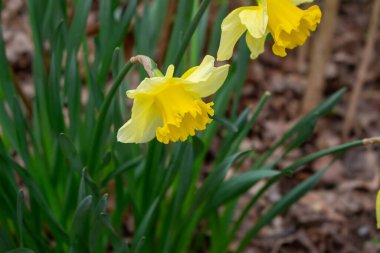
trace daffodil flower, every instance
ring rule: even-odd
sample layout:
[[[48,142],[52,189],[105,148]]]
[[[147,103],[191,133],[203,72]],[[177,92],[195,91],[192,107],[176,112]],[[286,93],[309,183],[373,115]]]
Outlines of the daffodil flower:
[[[214,115],[213,102],[206,103],[201,98],[210,96],[218,90],[224,82],[228,73],[229,65],[225,65],[218,67],[214,67],[214,63],[215,59],[211,56],[206,56],[200,65],[192,68],[187,71],[180,77],[173,77],[174,70],[174,66],[170,65],[167,70],[165,76],[157,76],[144,79],[136,89],[127,91],[127,96],[134,100],[132,110],[131,119],[120,128],[117,135],[118,141],[125,143],[144,143],[149,141],[156,137],[158,141],[167,144],[170,142],[185,141],[190,136],[194,136],[197,131],[204,130],[208,124],[213,120],[209,117]]]
[[[376,217],[377,225],[377,229],[380,229],[380,189],[377,193],[376,202]]]
[[[264,44],[267,36],[270,32],[274,40],[274,44],[272,48],[274,54],[282,57],[286,56],[286,49],[291,49],[303,45],[310,35],[310,32],[315,30],[321,19],[321,11],[319,7],[314,5],[305,10],[300,9],[297,5],[308,2],[312,2],[314,0],[258,0],[258,5],[254,6],[240,7],[231,12],[223,21],[221,26],[222,30],[220,45],[218,50],[217,59],[221,61],[231,59],[233,52],[233,48],[241,36],[246,32],[246,41],[251,53],[250,57],[253,59],[257,58],[264,50]]]

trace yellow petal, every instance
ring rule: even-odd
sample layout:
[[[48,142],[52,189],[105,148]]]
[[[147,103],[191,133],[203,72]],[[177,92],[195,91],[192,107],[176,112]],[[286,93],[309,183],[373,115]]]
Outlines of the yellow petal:
[[[125,143],[144,143],[149,141],[154,138],[156,133],[156,129],[162,124],[162,120],[159,113],[153,104],[154,100],[152,100],[149,96],[143,95],[138,95],[135,100],[132,108],[132,112],[131,119],[120,128],[117,134],[117,141]]]
[[[169,66],[166,72],[165,77],[169,78],[173,77],[174,71],[174,65],[169,65]]]
[[[313,30],[314,32],[322,16],[320,8],[316,5],[314,5],[305,10],[299,8],[290,0],[267,0],[267,7],[269,20],[268,24],[268,28],[272,35],[275,43],[272,49],[275,54],[281,56],[286,56],[286,49],[292,49],[305,43]]]
[[[275,43],[272,47],[272,50],[274,54],[281,57],[285,57],[287,55],[286,48]]]
[[[260,38],[264,36],[266,32],[268,23],[268,17],[262,6],[256,6],[258,7],[253,7],[250,9],[243,10],[239,15],[241,22],[248,30],[248,31],[252,37],[256,38]]]
[[[239,15],[241,12],[247,9],[251,9],[248,7],[242,7],[237,9],[236,9],[229,14],[223,21],[221,27],[222,31],[221,34],[221,38],[219,48],[217,53],[217,57],[218,61],[222,61],[227,60],[231,58],[233,53],[233,49],[235,45],[241,36],[246,30],[246,28],[241,22]]]
[[[255,59],[262,53],[263,53],[265,48],[264,48],[267,35],[267,34],[264,35],[260,38],[255,38],[250,35],[250,33],[247,33],[246,36],[246,41],[249,49],[251,53],[250,56],[251,59]]]
[[[174,66],[170,65],[168,68],[164,77],[157,77],[145,78],[135,90],[129,90],[127,91],[127,95],[128,97],[133,99],[138,94],[151,94],[151,95],[160,91],[160,90],[165,87],[161,84],[168,82],[167,81],[173,77],[174,71]]]
[[[193,92],[197,94],[201,97],[205,97],[209,96],[213,94],[222,86],[226,79],[228,74],[229,66],[228,64],[224,65],[220,67],[214,67],[215,59],[211,56],[207,55],[199,66],[192,68],[185,73],[182,77],[185,81],[190,81],[184,84],[187,90]]]
[[[127,94],[128,97],[133,99],[134,98],[139,94],[153,94],[157,92],[161,87],[162,85],[160,84],[164,83],[167,78],[165,77],[153,77],[151,78],[145,78],[136,89],[132,90],[128,90],[126,94]]]
[[[377,194],[376,201],[376,217],[377,225],[377,229],[380,229],[380,189]]]
[[[312,0],[291,0],[293,4],[298,5],[305,3],[310,3],[314,1]]]
[[[197,82],[206,80],[209,76],[214,67],[214,64],[215,60],[213,56],[207,55],[206,55],[199,66],[196,66],[191,68],[182,75],[181,78],[182,79],[188,80],[193,82]]]

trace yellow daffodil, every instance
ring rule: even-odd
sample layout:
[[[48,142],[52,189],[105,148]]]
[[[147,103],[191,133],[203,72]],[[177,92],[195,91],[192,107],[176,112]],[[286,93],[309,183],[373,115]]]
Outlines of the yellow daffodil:
[[[209,96],[216,92],[224,82],[228,73],[229,65],[224,65],[220,67],[214,67],[214,63],[215,59],[211,56],[206,56],[200,65],[190,69],[180,77],[173,77],[174,70],[174,66],[170,65],[167,70],[165,76],[153,77],[144,79],[136,89],[127,91],[127,96],[134,100],[132,111],[131,119],[120,128],[117,135],[118,141],[126,143],[142,143],[147,142],[156,137],[158,141],[167,144],[170,142],[184,141],[190,136],[194,136],[196,131],[204,130],[207,124],[211,122],[214,112],[212,108],[213,102],[206,103],[201,98]]]
[[[377,193],[376,202],[376,217],[377,225],[377,229],[380,229],[380,189]]]
[[[282,57],[286,56],[286,49],[291,49],[304,44],[307,39],[310,35],[310,32],[315,30],[321,19],[321,11],[319,7],[315,5],[305,10],[300,9],[297,5],[307,2],[311,2],[314,0],[258,0],[258,5],[254,6],[240,7],[231,12],[222,22],[222,31],[220,44],[217,57],[218,60],[227,60],[231,58],[233,53],[233,48],[241,36],[247,31],[246,36],[246,41],[251,53],[250,57],[255,60],[264,50],[264,44],[268,33],[271,33],[274,40],[274,44],[272,48],[274,54]]]

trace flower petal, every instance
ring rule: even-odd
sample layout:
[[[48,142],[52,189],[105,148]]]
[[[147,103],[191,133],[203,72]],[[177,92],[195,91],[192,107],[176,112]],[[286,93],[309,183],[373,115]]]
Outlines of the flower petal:
[[[273,53],[278,56],[283,57],[285,57],[287,55],[286,48],[275,43],[274,45],[273,43],[272,49]]]
[[[215,93],[223,84],[228,74],[229,66],[228,64],[218,67],[214,67],[215,59],[211,56],[207,55],[199,66],[189,69],[181,78],[189,82],[184,82],[184,86],[185,86],[187,90],[193,92],[197,94],[201,97],[206,97],[211,95]]]
[[[165,77],[153,77],[151,78],[145,78],[139,85],[136,89],[127,91],[126,94],[129,98],[133,99],[139,94],[149,94],[154,93],[155,90],[164,82],[165,82]]]
[[[166,83],[169,79],[173,77],[174,70],[174,66],[170,65],[168,68],[164,77],[157,77],[145,78],[139,85],[136,89],[127,91],[127,95],[128,97],[133,99],[138,94],[152,94],[156,92],[160,89],[164,83]]]
[[[252,7],[252,9],[247,10],[243,10],[239,15],[241,22],[248,30],[248,31],[252,37],[256,38],[260,38],[264,36],[267,30],[268,20],[268,16],[261,5],[256,7]]]
[[[174,65],[169,65],[166,72],[165,77],[169,78],[173,77],[174,71]]]
[[[250,7],[240,7],[231,12],[223,21],[221,27],[222,30],[220,43],[217,55],[217,60],[222,61],[227,60],[231,58],[233,53],[233,49],[235,45],[241,36],[246,30],[246,28],[240,21],[239,15],[242,11],[252,8]]]
[[[250,33],[247,33],[246,36],[246,41],[249,49],[251,53],[250,56],[251,59],[256,59],[262,52],[263,54],[265,47],[264,49],[266,38],[268,33],[264,34],[261,38],[256,38],[252,37]]]
[[[296,5],[299,5],[305,3],[310,3],[314,1],[312,0],[291,0],[292,3]]]
[[[147,142],[151,140],[155,137],[156,129],[162,125],[162,121],[161,117],[159,113],[152,103],[154,102],[149,96],[145,95],[137,95],[134,101],[132,112],[131,119],[121,127],[118,131],[117,136],[117,141],[125,143],[143,143]]]

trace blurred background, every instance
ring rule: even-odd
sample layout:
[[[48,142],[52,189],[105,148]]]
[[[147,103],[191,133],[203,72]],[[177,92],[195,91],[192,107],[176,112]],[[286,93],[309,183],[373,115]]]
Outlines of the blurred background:
[[[312,138],[301,148],[294,151],[278,166],[284,166],[307,154],[343,143],[347,141],[380,135],[380,61],[379,34],[380,0],[328,0],[314,2],[323,9],[322,23],[304,46],[288,52],[288,56],[284,58],[276,57],[271,51],[271,40],[267,44],[267,50],[256,60],[250,62],[242,97],[238,106],[241,110],[247,107],[255,107],[265,91],[269,91],[272,95],[267,105],[245,141],[242,148],[255,150],[259,153],[267,149],[302,115],[307,112],[326,97],[344,86],[348,90],[332,114],[321,119]],[[362,148],[349,151],[336,161],[315,189],[308,193],[284,215],[277,217],[271,225],[264,228],[251,247],[252,252],[380,252],[380,237],[375,228],[375,197],[380,181],[380,150]],[[31,74],[33,47],[32,38],[25,0],[5,0],[1,16],[7,56],[11,66],[15,83],[27,109],[31,110],[34,88]],[[263,212],[272,203],[281,198],[282,193],[327,164],[331,157],[321,159],[272,188],[269,192],[251,212],[251,219],[255,220],[257,212]],[[172,22],[170,14],[176,10],[177,0],[169,0],[168,11],[161,31],[159,47],[153,52],[159,66],[163,66],[163,57],[167,49]],[[90,53],[95,48],[90,39],[92,35],[97,33],[99,22],[98,12],[99,4],[95,1],[88,19],[86,31],[89,38]],[[210,32],[219,9],[220,1],[212,0],[206,27]],[[126,37],[124,47],[128,58],[132,55],[135,36],[132,28]],[[229,11],[239,6],[252,4],[253,1],[229,1]],[[214,156],[211,149],[210,160]],[[213,145],[218,146],[217,139]],[[248,221],[247,227],[253,225]]]

